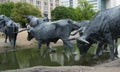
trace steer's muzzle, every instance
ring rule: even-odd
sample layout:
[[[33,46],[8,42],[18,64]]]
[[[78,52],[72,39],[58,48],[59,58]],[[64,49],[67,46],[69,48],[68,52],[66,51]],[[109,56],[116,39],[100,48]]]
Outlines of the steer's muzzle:
[[[31,39],[28,35],[27,40],[30,41],[31,41],[32,37]]]

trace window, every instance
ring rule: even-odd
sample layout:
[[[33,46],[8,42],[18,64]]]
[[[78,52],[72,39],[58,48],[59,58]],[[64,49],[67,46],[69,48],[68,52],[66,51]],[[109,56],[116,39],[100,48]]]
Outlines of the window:
[[[50,6],[50,10],[54,9],[53,8],[53,3],[51,3]]]
[[[36,1],[36,5],[40,5],[40,1]]]
[[[30,0],[30,4],[33,4],[33,0]]]
[[[50,0],[51,4],[53,1],[54,0]]]
[[[53,3],[51,3],[50,6],[53,6]]]
[[[41,1],[40,3],[40,1],[36,1],[36,6],[39,10],[40,8]]]
[[[26,0],[21,0],[21,2],[26,2]]]
[[[47,2],[44,2],[44,5],[47,5]]]
[[[73,6],[73,0],[68,1],[70,2],[70,6]]]
[[[55,0],[55,2],[59,2],[59,0]]]

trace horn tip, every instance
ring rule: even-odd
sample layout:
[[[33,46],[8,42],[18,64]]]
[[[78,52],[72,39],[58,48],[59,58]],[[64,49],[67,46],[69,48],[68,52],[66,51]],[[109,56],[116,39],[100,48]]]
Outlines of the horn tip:
[[[77,40],[84,42],[88,44],[89,44],[89,42],[81,37],[77,38]]]

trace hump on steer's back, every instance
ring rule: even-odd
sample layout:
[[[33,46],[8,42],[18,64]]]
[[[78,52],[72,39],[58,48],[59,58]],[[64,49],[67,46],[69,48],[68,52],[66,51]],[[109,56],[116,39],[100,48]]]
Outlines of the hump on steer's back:
[[[53,24],[55,24],[59,26],[65,26],[69,24],[72,24],[74,22],[70,19],[61,19],[63,20],[54,21]]]
[[[29,25],[32,27],[38,26],[37,25],[42,23],[47,22],[46,18],[38,18],[34,16],[29,15],[29,16],[26,17]]]

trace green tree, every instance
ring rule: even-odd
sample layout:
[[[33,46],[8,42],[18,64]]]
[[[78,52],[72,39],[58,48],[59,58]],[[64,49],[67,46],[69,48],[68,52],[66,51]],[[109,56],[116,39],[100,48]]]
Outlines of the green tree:
[[[82,20],[83,16],[82,18],[82,12],[81,8],[77,7],[76,7],[74,11],[75,13],[74,17],[75,15],[75,19],[73,20],[77,21]]]
[[[86,0],[78,0],[79,4],[78,7],[82,10],[80,11],[82,15],[81,20],[83,20],[88,19],[88,20],[92,18],[96,13],[93,9],[93,5],[88,3]]]
[[[68,7],[67,10],[68,8],[68,12],[69,18],[75,20],[76,18],[75,14],[76,16],[75,11],[76,10],[72,7]]]
[[[95,15],[96,12],[93,10],[93,5],[88,3],[86,0],[79,0],[78,3],[79,1],[78,7],[75,8],[69,7],[60,6],[55,8],[55,9],[51,11],[51,16],[52,20],[56,20],[69,18],[77,21],[83,20],[87,20],[91,19],[93,15]]]
[[[26,19],[22,17],[24,16],[22,15],[33,15],[39,17],[41,17],[41,13],[39,9],[38,9],[32,5],[31,4],[18,2],[19,3],[15,3],[14,8],[12,10],[11,17],[15,17],[14,20],[15,21],[21,23],[21,24],[26,22]]]
[[[59,6],[57,7],[53,10],[51,12],[52,21],[62,19],[71,18],[71,15],[73,18],[73,14],[72,16],[73,12],[72,14],[73,10],[72,12],[73,8],[68,8],[63,6]]]
[[[10,10],[14,8],[14,3],[12,2],[6,2],[4,3],[0,3],[0,14],[3,14],[9,17],[11,16],[9,15],[13,12]]]

